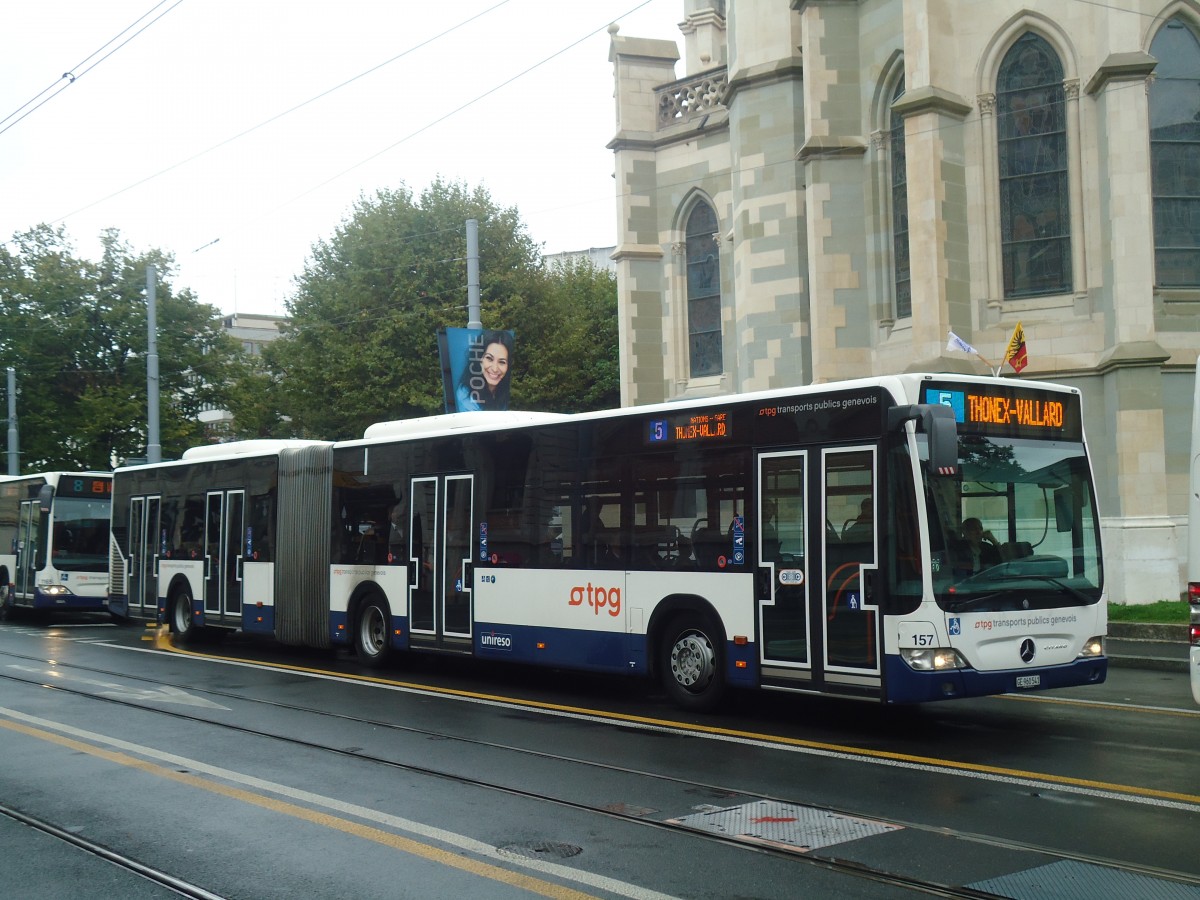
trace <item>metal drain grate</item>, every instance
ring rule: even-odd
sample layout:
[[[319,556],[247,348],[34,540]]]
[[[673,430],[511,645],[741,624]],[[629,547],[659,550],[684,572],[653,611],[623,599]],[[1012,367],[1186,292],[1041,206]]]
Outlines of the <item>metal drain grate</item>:
[[[667,821],[686,827],[797,852],[805,852],[878,834],[901,830],[901,826],[835,814],[825,810],[770,801],[758,801],[743,806],[707,811]]]
[[[1141,874],[1121,871],[1098,865],[1069,861],[1060,861],[1051,864],[972,884],[967,887],[1018,900],[1131,900],[1200,900],[1200,887]]]

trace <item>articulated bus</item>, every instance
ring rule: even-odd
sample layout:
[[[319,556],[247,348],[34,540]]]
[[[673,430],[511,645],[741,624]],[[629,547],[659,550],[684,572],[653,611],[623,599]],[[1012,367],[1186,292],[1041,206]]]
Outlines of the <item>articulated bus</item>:
[[[295,645],[353,649],[364,664],[378,666],[404,652],[446,653],[551,667],[658,677],[673,700],[688,709],[711,709],[729,687],[804,692],[899,704],[1096,683],[1106,679],[1106,611],[1099,521],[1077,390],[1051,384],[975,377],[904,375],[586,414],[466,413],[370,426],[363,439],[338,442],[249,442],[197,448],[178,461],[115,471],[111,603],[116,614],[157,619],[185,641],[205,631],[236,629]]]
[[[107,609],[111,474],[88,472],[50,472],[20,476],[0,476],[0,613],[5,615],[17,608],[48,611],[103,611]]]

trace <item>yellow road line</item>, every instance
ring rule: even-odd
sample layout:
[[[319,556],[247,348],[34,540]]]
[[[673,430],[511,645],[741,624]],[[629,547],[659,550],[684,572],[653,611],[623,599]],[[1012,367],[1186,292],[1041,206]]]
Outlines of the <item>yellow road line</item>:
[[[484,878],[514,886],[553,900],[594,900],[593,895],[479,861],[383,830],[310,809],[291,803],[167,768],[126,754],[101,748],[57,734],[0,718],[1,727],[164,778],[352,835]]]
[[[836,744],[825,742],[619,713],[433,686],[369,676],[339,673],[288,664],[251,662],[230,657],[198,653],[177,648],[165,636],[160,635],[156,647],[175,653],[257,667],[338,678],[447,696],[652,726],[839,754],[996,776],[1034,781],[1200,805],[1199,795],[1038,772]]]

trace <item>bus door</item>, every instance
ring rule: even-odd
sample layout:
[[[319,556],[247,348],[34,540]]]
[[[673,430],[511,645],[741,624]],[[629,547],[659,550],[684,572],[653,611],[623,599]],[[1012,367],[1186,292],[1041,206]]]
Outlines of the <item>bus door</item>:
[[[129,519],[129,554],[127,562],[127,593],[130,612],[141,611],[145,616],[157,611],[157,577],[160,548],[160,497],[131,497]]]
[[[41,516],[39,500],[21,501],[18,521],[17,542],[16,576],[14,580],[16,597],[32,600],[38,568],[39,544],[41,537]]]
[[[761,662],[768,667],[781,667],[785,669],[811,669],[809,618],[809,570],[805,564],[812,562],[812,554],[806,552],[807,468],[807,451],[761,453],[758,458],[758,507],[760,520],[757,529],[760,570],[756,581],[760,612]]]
[[[410,482],[409,584],[410,632],[419,643],[460,644],[472,635],[472,612],[473,475],[439,475],[412,478]]]
[[[242,568],[244,559],[242,540],[244,532],[245,492],[241,490],[208,492],[205,522],[205,585],[204,610],[206,615],[240,617],[242,609]]]
[[[882,656],[877,571],[881,543],[879,526],[878,448],[873,445],[822,450],[822,496],[825,515],[821,601],[818,605],[823,676],[826,687],[879,689]]]

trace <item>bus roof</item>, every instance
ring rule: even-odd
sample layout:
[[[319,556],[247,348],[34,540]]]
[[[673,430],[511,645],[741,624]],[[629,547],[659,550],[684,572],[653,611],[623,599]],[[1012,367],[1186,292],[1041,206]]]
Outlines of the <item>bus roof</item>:
[[[567,414],[527,411],[509,410],[505,411],[490,411],[462,412],[418,418],[377,423],[369,426],[364,433],[364,439],[388,437],[405,437],[429,433],[481,428],[494,429],[555,422],[573,418]]]
[[[249,440],[199,446],[188,449],[182,455],[183,460],[209,459],[232,456],[275,455],[286,449],[325,445],[331,442],[300,439],[253,439]]]

